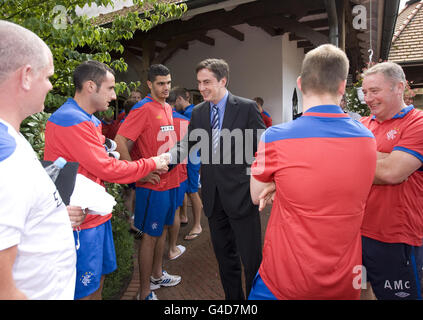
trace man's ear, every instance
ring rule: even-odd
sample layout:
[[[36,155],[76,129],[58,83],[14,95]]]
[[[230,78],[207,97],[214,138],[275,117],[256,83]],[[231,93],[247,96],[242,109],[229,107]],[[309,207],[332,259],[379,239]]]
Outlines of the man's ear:
[[[83,90],[84,88],[87,93],[91,93],[96,92],[97,88],[97,86],[94,81],[90,80],[87,80],[83,85]]]
[[[297,79],[297,86],[302,93],[301,77],[300,75]]]
[[[403,82],[399,81],[396,86],[397,90],[399,96],[403,97],[405,89],[405,84]]]
[[[227,87],[228,82],[226,77],[224,77],[219,81],[222,81],[222,85],[225,87]]]
[[[347,80],[342,80],[344,81],[341,81],[338,87],[338,93],[341,97],[342,96],[345,94],[346,87],[346,84]]]
[[[152,89],[152,82],[148,80],[147,81],[147,85],[149,88],[151,92]]]
[[[20,68],[16,71],[19,73],[19,77],[21,86],[25,91],[29,91],[31,88],[34,75],[34,71],[31,65],[25,65]]]

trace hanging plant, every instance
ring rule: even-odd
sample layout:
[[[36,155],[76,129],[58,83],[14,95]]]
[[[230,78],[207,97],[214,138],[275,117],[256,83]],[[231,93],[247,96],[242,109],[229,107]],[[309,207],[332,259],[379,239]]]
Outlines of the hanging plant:
[[[346,97],[347,103],[346,107],[347,111],[349,111],[357,113],[361,115],[362,116],[366,116],[370,115],[370,111],[368,107],[360,98],[359,93],[362,87],[362,77],[360,74],[360,77],[357,82],[354,83],[352,87],[346,89]]]

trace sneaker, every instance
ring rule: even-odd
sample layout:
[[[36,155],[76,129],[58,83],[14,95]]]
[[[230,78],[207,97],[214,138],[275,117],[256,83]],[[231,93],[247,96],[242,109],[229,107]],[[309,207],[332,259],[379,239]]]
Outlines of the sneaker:
[[[163,274],[161,278],[159,279],[155,279],[152,277],[150,277],[150,289],[153,290],[159,289],[161,286],[166,287],[175,286],[180,283],[181,279],[181,276],[175,275],[170,275],[164,270],[163,269]]]
[[[156,295],[152,290],[150,293],[144,300],[158,300],[157,296]]]
[[[144,300],[158,300],[157,296],[156,295],[152,290],[150,293]],[[138,293],[136,297],[136,300],[140,300],[140,293]]]

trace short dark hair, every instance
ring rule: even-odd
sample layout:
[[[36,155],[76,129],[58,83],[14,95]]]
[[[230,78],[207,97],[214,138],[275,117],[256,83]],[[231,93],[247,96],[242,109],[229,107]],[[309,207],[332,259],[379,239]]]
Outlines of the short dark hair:
[[[148,71],[148,75],[147,80],[151,82],[154,82],[157,76],[166,76],[170,74],[170,70],[165,66],[161,64],[154,64],[152,65],[151,65]]]
[[[264,102],[263,98],[259,97],[256,97],[252,100],[256,101],[256,103],[261,104],[259,105],[263,106]]]
[[[94,82],[97,86],[98,91],[108,71],[115,76],[115,72],[109,67],[105,64],[94,60],[89,60],[82,63],[75,68],[73,75],[73,79],[76,91],[81,91],[85,82],[90,80]]]
[[[178,97],[182,97],[185,100],[189,100],[189,92],[186,88],[180,87],[175,87],[173,88],[172,88],[169,94],[168,101],[170,103],[174,103]]]
[[[227,79],[226,87],[228,85],[229,79],[229,66],[225,60],[221,59],[210,58],[202,61],[197,65],[196,70],[196,75],[200,70],[205,69],[207,69],[213,73],[218,81],[219,81],[223,78]]]

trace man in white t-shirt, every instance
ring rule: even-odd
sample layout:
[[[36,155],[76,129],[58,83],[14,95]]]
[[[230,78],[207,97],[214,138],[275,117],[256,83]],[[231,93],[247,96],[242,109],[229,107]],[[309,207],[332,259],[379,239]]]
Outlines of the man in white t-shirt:
[[[20,123],[28,116],[43,110],[45,97],[52,86],[48,78],[54,74],[53,58],[50,50],[40,38],[30,31],[12,23],[0,20],[0,115],[0,285],[0,299],[73,299],[74,295],[76,268],[76,258],[75,245],[71,226],[82,222],[83,214],[81,208],[65,207],[54,184],[42,167],[30,145],[19,132]]]

